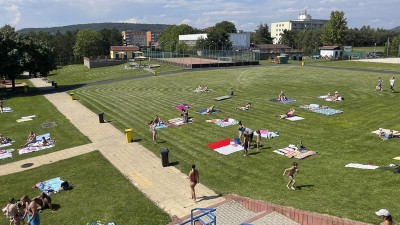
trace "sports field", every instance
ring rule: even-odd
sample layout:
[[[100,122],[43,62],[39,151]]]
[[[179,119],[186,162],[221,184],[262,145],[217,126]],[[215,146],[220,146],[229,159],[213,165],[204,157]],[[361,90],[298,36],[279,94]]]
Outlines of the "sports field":
[[[202,175],[202,182],[217,192],[224,194],[232,193],[306,210],[329,214],[366,222],[376,222],[374,211],[380,208],[386,208],[393,213],[394,218],[399,218],[397,187],[400,179],[398,175],[382,170],[368,170],[345,168],[347,163],[375,164],[379,166],[386,166],[391,163],[397,163],[393,158],[400,155],[398,148],[400,139],[382,140],[370,132],[381,127],[398,130],[399,93],[389,93],[388,88],[388,79],[394,75],[375,72],[356,71],[291,65],[278,65],[195,71],[165,76],[151,77],[82,88],[76,91],[78,98],[95,112],[104,111],[107,119],[120,129],[133,128],[135,138],[158,155],[161,148],[170,149],[170,162],[177,162],[177,167],[184,172],[188,171],[190,164],[196,163]],[[250,150],[250,156],[244,158],[240,152],[225,156],[208,148],[206,144],[226,138],[233,138],[237,136],[237,126],[220,127],[214,124],[204,122],[208,119],[229,117],[242,121],[245,126],[254,130],[261,129],[279,131],[280,137],[271,140],[263,139],[262,151]],[[151,135],[146,124],[158,114],[164,121],[180,116],[174,106],[182,103],[191,104],[190,113],[195,122],[191,124],[159,130],[159,143],[154,146],[151,142]],[[317,155],[301,160],[292,160],[271,151],[297,143],[300,139],[308,148],[318,152]],[[298,191],[290,191],[285,187],[287,180],[281,173],[294,161],[299,162],[300,173],[296,175]],[[334,109],[343,110],[342,114],[327,116],[299,108],[299,106],[313,103],[328,106]],[[306,119],[294,122],[277,119],[276,115],[286,113],[290,107],[295,107],[297,114]],[[276,98],[281,90],[297,101],[288,105],[272,102],[270,98]],[[339,102],[327,102],[316,97],[339,91],[346,100]],[[221,110],[221,113],[203,116],[194,112],[212,106]],[[383,78],[385,91],[378,93],[374,91],[378,76]],[[229,94],[232,87],[236,95],[230,99],[218,102],[213,98]],[[198,86],[206,84],[212,91],[208,93],[197,93],[192,91]],[[243,106],[250,101],[254,107],[249,111],[234,110],[236,106]],[[379,64],[373,64],[374,68],[380,68]]]

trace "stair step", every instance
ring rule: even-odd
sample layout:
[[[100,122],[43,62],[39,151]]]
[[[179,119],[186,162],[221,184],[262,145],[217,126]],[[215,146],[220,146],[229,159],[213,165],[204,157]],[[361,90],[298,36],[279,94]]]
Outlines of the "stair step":
[[[279,213],[275,212],[272,212],[256,220],[251,223],[253,225],[279,225],[300,225],[300,224],[294,221]]]
[[[239,203],[233,200],[224,204],[217,207],[216,206],[216,211],[213,213],[216,215],[217,219],[217,224],[220,225],[238,225],[251,218],[257,214],[257,213],[251,211],[246,208]]]

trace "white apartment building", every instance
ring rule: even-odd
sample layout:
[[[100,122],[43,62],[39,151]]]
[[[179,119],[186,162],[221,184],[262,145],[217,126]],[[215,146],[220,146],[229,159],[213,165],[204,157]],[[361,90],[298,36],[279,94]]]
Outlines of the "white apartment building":
[[[273,42],[274,44],[278,44],[280,40],[282,33],[283,35],[284,30],[297,30],[316,29],[321,28],[330,20],[318,19],[312,19],[311,15],[307,14],[306,10],[302,11],[304,12],[300,12],[297,20],[292,20],[281,22],[277,22],[271,23],[271,37],[273,38]]]

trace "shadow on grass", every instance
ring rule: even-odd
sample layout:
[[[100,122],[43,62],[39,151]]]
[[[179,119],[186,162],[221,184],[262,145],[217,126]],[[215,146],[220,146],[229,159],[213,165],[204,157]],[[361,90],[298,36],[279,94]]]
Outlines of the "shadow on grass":
[[[249,156],[254,155],[260,154],[262,152],[258,151],[257,152],[253,152],[248,154]]]
[[[314,187],[314,185],[300,185],[295,188],[301,190],[303,189],[301,188],[307,188]]]
[[[52,204],[53,211],[58,211],[61,207],[59,204]]]
[[[177,161],[173,161],[175,162],[171,162],[170,161],[169,166],[174,166],[179,165],[179,162]]]
[[[216,194],[218,195],[206,196],[198,197],[199,200],[197,202],[205,201],[214,199],[218,198],[222,196],[222,194]]]
[[[140,138],[136,139],[133,139],[132,142],[141,142],[143,140]]]

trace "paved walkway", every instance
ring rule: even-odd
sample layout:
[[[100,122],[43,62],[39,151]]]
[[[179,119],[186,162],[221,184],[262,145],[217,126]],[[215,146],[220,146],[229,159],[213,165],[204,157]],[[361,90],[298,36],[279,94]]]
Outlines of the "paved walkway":
[[[158,206],[172,216],[182,217],[190,213],[190,209],[196,207],[206,207],[224,200],[224,198],[217,196],[217,194],[202,184],[197,185],[196,190],[198,198],[198,203],[194,203],[190,198],[190,192],[189,183],[187,176],[174,167],[162,167],[160,158],[144,147],[137,143],[126,143],[125,134],[108,123],[99,123],[98,115],[92,112],[77,101],[72,101],[70,97],[66,92],[46,94],[45,96],[61,113],[85,135],[93,142],[90,144],[76,147],[69,149],[0,166],[1,175],[27,170],[20,167],[23,164],[29,162],[35,164],[31,168],[61,160],[92,151],[98,150],[126,177],[141,191]],[[34,78],[30,80],[35,87],[48,87],[52,84],[47,83],[39,78]]]

